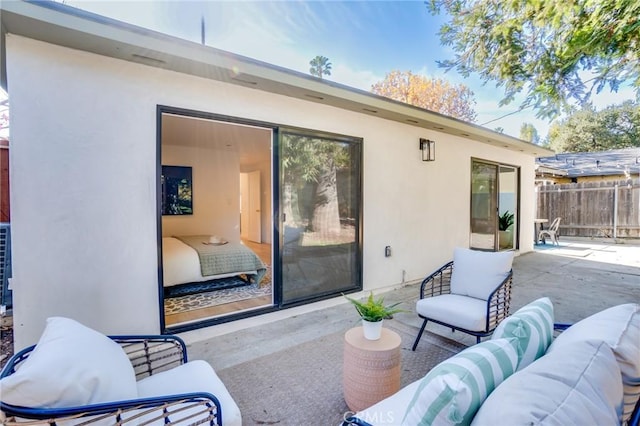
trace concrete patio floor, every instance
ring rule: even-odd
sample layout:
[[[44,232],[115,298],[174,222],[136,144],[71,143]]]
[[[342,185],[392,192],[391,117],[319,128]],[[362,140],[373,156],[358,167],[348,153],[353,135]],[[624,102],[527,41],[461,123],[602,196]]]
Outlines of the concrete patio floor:
[[[544,296],[550,297],[554,305],[556,322],[572,323],[608,307],[624,303],[640,303],[640,241],[626,241],[617,243],[601,240],[561,238],[560,246],[543,245],[535,246],[535,251],[517,256],[513,264],[514,273],[511,312],[531,301]],[[353,307],[341,298],[331,300],[257,317],[181,334],[189,346],[190,359],[206,359],[217,369],[223,369],[358,325],[358,318]],[[418,330],[421,323],[414,310],[419,291],[419,281],[397,288],[392,288],[384,294],[386,302],[402,302],[402,307],[410,312],[395,315],[393,321],[399,321]],[[475,344],[475,338],[436,324],[429,324],[426,329],[469,345]]]

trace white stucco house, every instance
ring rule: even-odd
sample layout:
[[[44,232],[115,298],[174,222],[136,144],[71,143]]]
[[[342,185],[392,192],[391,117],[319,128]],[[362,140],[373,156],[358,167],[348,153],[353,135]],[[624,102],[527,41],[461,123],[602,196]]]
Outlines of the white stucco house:
[[[543,148],[485,128],[314,77],[94,15],[61,4],[8,1],[0,3],[2,83],[11,101],[11,204],[14,337],[17,349],[36,342],[48,316],[71,317],[105,333],[151,333],[247,326],[300,310],[343,301],[340,292],[382,291],[420,279],[450,258],[455,246],[523,252],[533,250],[535,157],[553,154]],[[230,245],[245,245],[261,253],[269,279],[240,289],[260,292],[260,302],[188,317],[167,307],[169,249],[164,240],[183,235],[220,236]],[[496,217],[508,211],[515,214],[515,222],[501,241]],[[423,161],[425,141],[435,141],[435,161]],[[170,212],[171,197],[183,203]],[[178,167],[176,176],[165,166]]]

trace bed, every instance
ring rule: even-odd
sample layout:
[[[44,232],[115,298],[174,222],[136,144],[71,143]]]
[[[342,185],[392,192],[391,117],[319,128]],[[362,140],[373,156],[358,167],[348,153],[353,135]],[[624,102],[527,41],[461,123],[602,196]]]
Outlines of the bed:
[[[163,273],[163,285],[166,289],[171,287],[202,282],[207,282],[231,277],[242,276],[245,284],[260,283],[266,272],[266,266],[254,252],[243,244],[227,242],[223,244],[209,244],[209,236],[201,235],[185,236],[163,237],[162,241]]]

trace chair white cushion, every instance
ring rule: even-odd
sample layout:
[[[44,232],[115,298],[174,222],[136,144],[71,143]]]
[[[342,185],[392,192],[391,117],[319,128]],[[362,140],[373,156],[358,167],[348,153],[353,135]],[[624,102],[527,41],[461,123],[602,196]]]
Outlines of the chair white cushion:
[[[222,423],[226,426],[242,426],[242,420],[240,410],[226,388],[213,369],[207,362],[200,360],[195,360],[169,370],[144,378],[137,383],[138,397],[143,398],[197,392],[207,392],[217,397],[220,403],[222,412]]]
[[[640,391],[640,304],[631,303],[616,306],[603,310],[576,323],[560,334],[549,347],[548,352],[553,352],[575,344],[586,339],[606,342],[612,350],[618,363],[622,376],[625,406],[622,420],[626,421],[632,412]]]
[[[450,325],[472,331],[485,331],[486,325],[486,318],[487,302],[476,298],[451,294],[419,299],[416,304],[416,310],[419,315],[428,318],[443,322]]]
[[[1,379],[0,384],[0,395],[4,403],[20,406],[36,408],[61,408],[136,398],[137,393],[135,373],[127,355],[119,345],[106,336],[71,319],[60,317],[52,317],[47,320],[45,329],[35,348],[14,374]]]
[[[518,352],[520,356],[520,362],[518,366],[518,370],[522,369],[543,355],[544,355],[553,339],[554,323],[554,315],[553,306],[549,298],[543,297],[526,305],[504,320],[497,326],[492,336],[492,339],[514,337],[518,339]]]
[[[506,378],[515,372],[518,362],[517,339],[497,339],[479,343],[442,362],[435,367],[423,378],[407,408],[402,424],[407,426],[441,424],[469,424],[480,406],[489,394]]]
[[[513,251],[497,252],[485,252],[458,247],[454,249],[454,257],[453,270],[451,278],[451,293],[461,295],[466,295],[487,301],[491,293],[508,275],[512,267]]]
[[[622,388],[619,369],[612,351],[604,342],[582,341],[547,354],[525,368],[509,377],[486,399],[473,420],[472,425],[576,425],[610,425],[619,424],[618,415],[621,410]]]

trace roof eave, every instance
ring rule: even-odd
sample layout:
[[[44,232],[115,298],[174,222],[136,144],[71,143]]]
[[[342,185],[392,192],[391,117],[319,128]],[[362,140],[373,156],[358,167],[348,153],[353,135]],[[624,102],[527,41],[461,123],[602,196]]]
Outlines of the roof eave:
[[[375,95],[371,93],[333,82],[326,81],[301,73],[217,49],[145,29],[53,2],[37,2],[14,1],[0,3],[2,31],[50,43],[124,60],[256,89],[340,108],[474,140],[480,142],[535,156],[553,155],[553,151],[489,129],[440,114]]]

